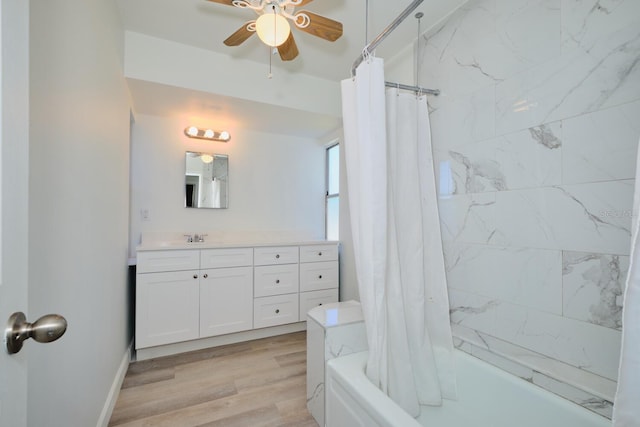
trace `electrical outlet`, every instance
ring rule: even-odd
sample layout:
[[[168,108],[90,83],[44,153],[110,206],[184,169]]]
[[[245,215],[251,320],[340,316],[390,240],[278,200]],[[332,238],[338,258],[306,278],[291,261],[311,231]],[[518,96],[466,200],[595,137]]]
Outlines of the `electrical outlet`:
[[[150,220],[150,216],[149,209],[141,209],[140,212],[141,220],[144,221],[148,221]]]

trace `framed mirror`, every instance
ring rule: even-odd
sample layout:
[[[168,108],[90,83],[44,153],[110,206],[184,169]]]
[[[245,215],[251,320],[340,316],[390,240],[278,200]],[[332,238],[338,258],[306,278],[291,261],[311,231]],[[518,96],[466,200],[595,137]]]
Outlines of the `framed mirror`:
[[[194,152],[186,152],[185,157],[185,207],[190,208],[228,208],[228,155]]]

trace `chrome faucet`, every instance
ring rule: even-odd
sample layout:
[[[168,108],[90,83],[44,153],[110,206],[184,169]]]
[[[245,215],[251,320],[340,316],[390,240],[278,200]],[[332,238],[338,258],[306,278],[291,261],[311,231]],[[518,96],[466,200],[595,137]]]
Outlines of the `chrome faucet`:
[[[195,234],[193,237],[193,241],[196,242],[203,242],[205,241],[204,237],[208,235],[206,234],[199,234],[201,235]]]
[[[185,234],[186,240],[188,243],[192,243],[194,240],[193,236],[188,234]]]

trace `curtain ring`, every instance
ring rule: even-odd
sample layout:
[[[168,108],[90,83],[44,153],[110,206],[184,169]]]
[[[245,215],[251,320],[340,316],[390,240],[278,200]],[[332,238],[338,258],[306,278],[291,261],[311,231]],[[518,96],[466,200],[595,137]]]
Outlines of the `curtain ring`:
[[[368,63],[370,63],[372,56],[371,52],[365,47],[362,52],[363,61],[365,61]]]

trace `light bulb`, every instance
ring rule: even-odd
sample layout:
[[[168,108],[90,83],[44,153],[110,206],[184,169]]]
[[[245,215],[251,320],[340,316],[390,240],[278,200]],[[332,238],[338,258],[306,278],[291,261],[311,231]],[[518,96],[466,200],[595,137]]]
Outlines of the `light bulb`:
[[[206,164],[207,164],[211,163],[214,159],[215,158],[211,155],[207,154],[201,154],[200,157],[202,162]]]
[[[194,126],[192,126],[187,129],[187,134],[193,137],[197,136],[198,134],[198,128]]]
[[[282,45],[287,39],[290,33],[290,26],[286,19],[282,15],[275,13],[265,13],[256,20],[255,26],[257,34],[262,41],[269,46],[274,47]]]
[[[230,137],[229,132],[226,131],[222,131],[219,136],[220,139],[223,140],[229,140]]]
[[[204,133],[204,137],[207,138],[213,138],[215,134],[213,130],[209,129],[207,129]]]

